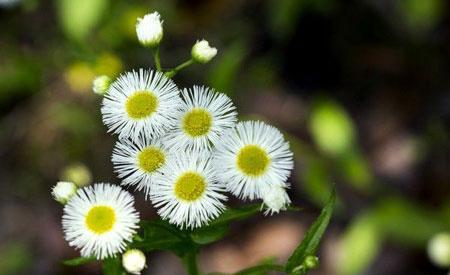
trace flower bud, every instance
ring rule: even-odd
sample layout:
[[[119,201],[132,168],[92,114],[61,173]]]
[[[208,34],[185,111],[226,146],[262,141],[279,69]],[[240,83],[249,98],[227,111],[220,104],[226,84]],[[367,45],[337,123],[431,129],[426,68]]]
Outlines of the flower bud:
[[[146,258],[144,254],[141,250],[135,249],[131,249],[127,251],[122,255],[122,264],[126,271],[132,274],[140,274],[143,269],[145,268],[146,264]]]
[[[270,213],[270,214],[277,213],[281,210],[286,210],[286,206],[290,204],[290,199],[286,191],[284,186],[276,185],[271,185],[264,188],[262,194],[263,203],[267,206],[267,210],[265,212],[266,215]]]
[[[65,204],[69,201],[72,196],[76,194],[77,190],[77,186],[72,182],[60,181],[52,188],[52,195],[56,201],[60,202],[61,204]]]
[[[435,235],[434,235],[428,243],[427,252],[428,250],[428,255],[431,261],[436,265],[442,267],[446,267],[444,268],[450,267],[450,233],[440,233]]]
[[[90,171],[84,164],[78,163],[74,163],[64,168],[61,176],[63,180],[72,182],[76,184],[76,186],[81,187],[85,186],[90,184],[92,180],[92,176]]]
[[[94,79],[92,88],[94,93],[99,94],[97,95],[102,95],[106,94],[108,90],[111,83],[111,78],[105,75],[101,75],[103,76],[99,76]]]
[[[136,31],[138,38],[139,42],[143,45],[147,47],[155,47],[159,45],[163,37],[163,31],[162,22],[160,19],[160,15],[158,12],[154,12],[146,15],[142,18],[138,18],[136,26]]]
[[[194,61],[204,64],[209,62],[217,53],[217,49],[213,47],[210,47],[209,43],[205,40],[200,40],[202,41],[197,41],[193,47],[192,48],[191,54]]]

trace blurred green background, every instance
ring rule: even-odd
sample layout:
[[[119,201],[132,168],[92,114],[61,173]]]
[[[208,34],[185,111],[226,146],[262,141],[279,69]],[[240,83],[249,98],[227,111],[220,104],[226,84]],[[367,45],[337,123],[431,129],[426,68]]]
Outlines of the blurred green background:
[[[285,261],[321,208],[334,182],[339,195],[338,207],[320,251],[320,268],[311,274],[447,274],[448,270],[434,266],[426,254],[427,241],[436,233],[450,231],[450,157],[449,143],[450,99],[450,28],[449,3],[445,0],[349,0],[196,0],[124,1],[102,0],[0,0],[0,274],[99,274],[97,263],[75,268],[64,267],[60,261],[79,255],[64,241],[60,223],[63,208],[50,197],[50,188],[60,179],[69,179],[82,183],[107,181],[119,183],[113,172],[110,157],[115,140],[101,123],[100,108],[101,98],[91,92],[91,83],[96,74],[105,74],[114,77],[124,70],[153,66],[151,53],[138,44],[134,27],[138,16],[157,10],[164,20],[164,37],[161,51],[163,67],[172,67],[189,58],[190,48],[197,39],[205,38],[220,51],[210,65],[189,67],[174,78],[181,88],[203,83],[230,95],[240,111],[241,119],[261,119],[283,130],[294,149],[296,163],[290,194],[295,204],[305,209],[298,213],[283,213],[274,217],[257,217],[234,226],[232,235],[202,252],[199,264],[204,271],[232,272],[272,257]],[[147,274],[183,274],[181,263],[174,255],[156,252],[149,254]],[[151,218],[157,216],[149,203],[137,194],[138,208],[144,217]],[[232,204],[243,204],[233,199]]]

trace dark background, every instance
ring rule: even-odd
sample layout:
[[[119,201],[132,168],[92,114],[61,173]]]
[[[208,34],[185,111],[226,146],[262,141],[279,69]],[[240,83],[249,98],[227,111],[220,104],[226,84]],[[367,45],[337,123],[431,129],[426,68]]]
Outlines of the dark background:
[[[339,197],[338,207],[320,250],[320,268],[313,274],[446,274],[448,270],[436,267],[427,259],[426,244],[433,234],[450,230],[450,154],[449,150],[450,84],[450,32],[449,3],[444,0],[373,0],[351,1],[325,0],[224,0],[194,1],[30,0],[16,1],[0,0],[0,274],[99,274],[97,263],[75,268],[64,267],[60,261],[79,255],[63,239],[60,222],[62,207],[50,197],[50,189],[59,179],[69,179],[82,183],[107,181],[119,183],[113,172],[110,157],[115,140],[101,123],[100,108],[101,98],[91,92],[91,83],[95,75],[104,74],[114,77],[124,70],[153,66],[151,53],[138,44],[134,28],[137,17],[156,10],[160,12],[164,21],[164,37],[161,51],[163,67],[172,67],[189,58],[190,48],[197,39],[206,38],[220,52],[210,64],[192,66],[173,78],[181,88],[203,83],[228,94],[238,107],[241,119],[261,119],[281,129],[290,141],[296,160],[290,195],[295,205],[305,209],[297,213],[282,213],[273,217],[260,216],[234,225],[231,234],[224,240],[208,247],[201,253],[200,266],[203,271],[233,272],[271,257],[286,260],[320,210],[335,182]],[[156,252],[148,255],[148,274],[182,274],[182,266],[176,256]],[[138,207],[142,216],[150,218],[156,215],[150,204],[137,194]],[[244,204],[234,200],[233,205]]]

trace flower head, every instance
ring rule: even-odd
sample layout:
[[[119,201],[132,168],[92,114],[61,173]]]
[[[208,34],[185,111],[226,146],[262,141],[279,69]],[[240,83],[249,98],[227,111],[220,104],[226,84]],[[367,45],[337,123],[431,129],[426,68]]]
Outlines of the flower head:
[[[104,97],[101,110],[104,124],[108,127],[110,132],[113,132],[119,135],[119,139],[129,138],[133,140],[138,140],[141,136],[146,139],[155,138],[161,136],[169,129],[173,127],[175,123],[174,107],[180,103],[179,92],[173,81],[163,75],[162,73],[149,70],[140,69],[139,72],[129,72],[120,76],[110,87],[109,92]]]
[[[181,152],[169,160],[168,164],[163,170],[164,177],[160,178],[150,192],[150,198],[153,204],[158,210],[158,214],[164,219],[183,228],[190,228],[199,227],[207,223],[212,219],[217,217],[225,208],[222,201],[226,200],[226,196],[221,193],[225,191],[223,186],[217,182],[216,175],[211,165],[209,156],[201,152],[195,152],[187,153]]]
[[[164,144],[158,140],[140,138],[133,142],[127,139],[121,140],[117,142],[113,151],[112,160],[115,170],[118,174],[119,178],[123,178],[122,185],[136,186],[136,190],[143,190],[147,197],[153,184],[158,177],[162,177],[161,170],[166,166],[169,155],[168,150]]]
[[[225,131],[234,127],[237,120],[235,108],[230,98],[224,94],[216,92],[211,88],[195,86],[191,89],[184,89],[181,94],[184,100],[181,104],[177,112],[177,122],[174,129],[166,137],[168,147],[178,150],[200,150],[207,149],[221,141],[221,137]]]
[[[138,227],[139,217],[133,205],[135,200],[128,192],[123,190],[118,186],[102,183],[91,186],[85,187],[78,190],[77,194],[71,198],[64,208],[64,214],[62,220],[62,224],[66,239],[70,245],[81,250],[81,256],[94,256],[98,259],[103,259],[125,250],[126,242],[130,240]]]
[[[77,186],[72,182],[60,181],[54,186],[52,190],[52,194],[55,200],[63,204],[65,204],[69,201],[71,197],[75,195],[77,190]]]
[[[157,11],[144,16],[143,18],[138,18],[136,26],[136,31],[139,42],[143,45],[149,47],[154,47],[160,44],[163,37],[163,31],[162,22],[160,19],[160,15]]]
[[[210,46],[208,41],[204,40],[200,40],[202,41],[197,41],[194,45],[191,51],[191,55],[194,60],[195,61],[203,64],[208,63],[211,59],[215,57],[217,53],[217,49],[213,47]]]
[[[267,208],[265,212],[266,216],[268,214],[273,215],[271,214],[278,213],[282,210],[286,210],[286,208],[291,202],[289,197],[285,189],[285,186],[281,185],[268,185],[263,188],[262,195],[263,203]]]
[[[237,124],[235,129],[230,130],[227,135],[223,137],[221,142],[217,144],[215,155],[215,165],[220,172],[218,175],[220,181],[227,185],[227,189],[237,197],[250,199],[261,198],[263,193],[263,188],[269,185],[280,185],[287,180],[293,167],[292,153],[289,149],[288,143],[284,140],[283,136],[277,129],[262,122],[256,121],[250,121],[248,122],[241,122]]]
[[[144,254],[141,250],[137,249],[130,249],[125,252],[122,256],[122,264],[126,271],[132,274],[134,274],[139,275],[146,265],[146,258]]]
[[[92,88],[94,92],[95,93],[99,95],[103,95],[107,93],[108,90],[111,83],[111,78],[105,75],[103,75],[95,78],[93,82],[93,86]]]

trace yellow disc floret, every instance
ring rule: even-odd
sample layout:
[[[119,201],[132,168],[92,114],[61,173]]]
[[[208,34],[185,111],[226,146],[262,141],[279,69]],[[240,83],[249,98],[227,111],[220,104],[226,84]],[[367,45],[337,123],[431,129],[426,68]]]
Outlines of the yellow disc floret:
[[[208,133],[212,125],[212,117],[210,113],[206,109],[200,108],[194,108],[185,114],[182,126],[184,131],[189,135],[193,137],[196,137],[204,135]]]
[[[187,172],[178,177],[175,183],[175,195],[180,199],[186,201],[194,201],[198,199],[204,192],[206,188],[206,182],[203,176],[195,172]]]
[[[151,146],[142,150],[138,155],[138,164],[141,169],[149,173],[153,172],[162,166],[165,162],[165,155],[162,150],[156,147]]]
[[[150,91],[137,91],[129,97],[126,102],[126,109],[127,113],[131,118],[136,119],[142,119],[147,117],[153,114],[156,110],[158,106],[158,100],[154,93]]]
[[[245,174],[249,176],[259,176],[263,174],[267,169],[271,161],[266,151],[257,145],[246,145],[240,150],[237,156],[237,165],[241,171]]]
[[[102,234],[107,232],[111,230],[116,222],[116,217],[114,209],[108,206],[93,206],[89,211],[86,216],[85,221],[87,228],[92,232],[96,234]]]

